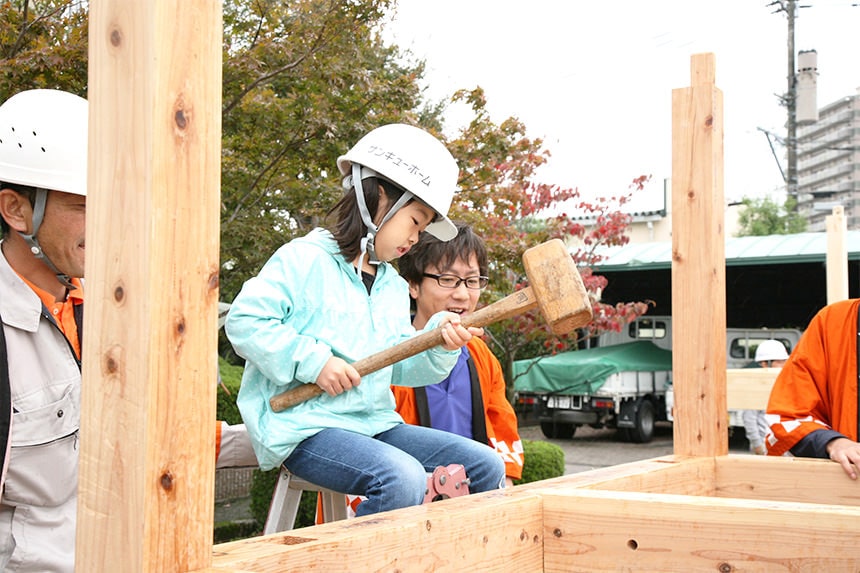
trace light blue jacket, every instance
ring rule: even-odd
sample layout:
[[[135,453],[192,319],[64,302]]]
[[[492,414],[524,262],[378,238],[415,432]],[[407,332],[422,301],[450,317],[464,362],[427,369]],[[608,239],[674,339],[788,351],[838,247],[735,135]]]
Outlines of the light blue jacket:
[[[359,386],[334,397],[325,394],[278,413],[271,411],[268,400],[274,395],[303,384],[313,384],[332,354],[350,363],[392,346],[416,334],[411,322],[407,284],[389,263],[380,264],[370,295],[351,263],[342,256],[332,235],[322,228],[282,246],[267,262],[257,276],[247,281],[233,302],[225,324],[226,333],[236,352],[247,361],[237,403],[248,430],[261,468],[266,470],[278,467],[301,441],[326,428],[339,428],[373,436],[403,422],[396,410],[390,384],[418,386],[436,383],[445,378],[456,362],[460,350],[450,351],[437,347],[363,377]],[[426,325],[428,329],[439,325],[437,316]]]

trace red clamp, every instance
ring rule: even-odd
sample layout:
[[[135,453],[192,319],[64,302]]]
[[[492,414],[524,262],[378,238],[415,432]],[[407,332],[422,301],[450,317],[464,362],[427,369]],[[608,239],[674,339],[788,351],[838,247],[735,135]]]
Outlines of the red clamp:
[[[432,474],[428,476],[428,483],[423,504],[446,499],[466,495],[470,492],[468,486],[470,481],[465,472],[465,468],[459,464],[453,464],[446,466],[440,466],[436,467]]]

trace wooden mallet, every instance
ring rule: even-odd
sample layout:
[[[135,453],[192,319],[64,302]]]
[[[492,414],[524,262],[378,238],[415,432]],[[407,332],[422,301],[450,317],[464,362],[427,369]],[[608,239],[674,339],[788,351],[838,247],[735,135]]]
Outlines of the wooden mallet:
[[[537,306],[555,334],[565,334],[590,322],[592,318],[592,308],[580,274],[561,240],[554,239],[528,249],[523,253],[523,262],[530,285],[463,318],[462,325],[466,327],[482,327],[528,311]],[[437,328],[414,337],[392,347],[357,361],[352,364],[361,376],[368,374],[443,343],[441,329]],[[279,412],[325,392],[318,385],[309,383],[273,396],[270,400],[272,411]]]

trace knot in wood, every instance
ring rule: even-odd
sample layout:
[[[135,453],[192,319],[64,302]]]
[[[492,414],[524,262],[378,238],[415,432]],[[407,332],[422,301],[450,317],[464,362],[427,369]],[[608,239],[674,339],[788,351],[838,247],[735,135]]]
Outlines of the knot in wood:
[[[122,36],[121,32],[117,29],[112,29],[110,35],[110,42],[114,47],[118,47],[122,42]]]
[[[172,476],[169,471],[162,474],[160,481],[161,486],[165,491],[170,492],[173,488],[173,483]]]
[[[184,110],[180,109],[175,112],[175,123],[179,128],[184,130],[187,126],[188,121],[184,112]]]

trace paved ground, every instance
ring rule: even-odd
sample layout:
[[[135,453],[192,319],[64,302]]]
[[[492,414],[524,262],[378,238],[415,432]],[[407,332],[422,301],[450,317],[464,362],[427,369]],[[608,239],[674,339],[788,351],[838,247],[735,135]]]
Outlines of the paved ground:
[[[571,474],[614,465],[659,457],[673,454],[673,429],[670,423],[657,423],[654,438],[650,443],[638,444],[620,441],[616,436],[616,430],[604,429],[597,430],[586,426],[577,428],[575,436],[568,440],[545,438],[538,425],[520,427],[521,439],[548,441],[559,446],[565,451],[565,474]],[[730,440],[730,452],[735,453],[744,453],[748,451],[746,441],[742,436]]]

